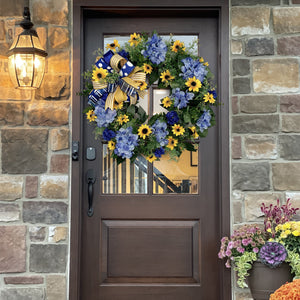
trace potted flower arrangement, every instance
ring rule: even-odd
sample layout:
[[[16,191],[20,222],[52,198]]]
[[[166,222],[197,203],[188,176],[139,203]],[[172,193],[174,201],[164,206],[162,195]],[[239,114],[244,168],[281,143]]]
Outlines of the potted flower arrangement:
[[[291,222],[292,217],[296,214],[298,208],[293,208],[289,198],[285,204],[280,206],[278,199],[276,205],[267,206],[262,203],[261,210],[264,214],[264,228],[256,224],[250,224],[244,225],[234,231],[230,237],[223,237],[221,240],[221,246],[218,255],[220,259],[227,259],[225,264],[227,268],[233,267],[237,274],[237,283],[239,287],[244,288],[249,286],[254,299],[269,299],[269,295],[285,282],[293,280],[292,274],[295,276],[300,276],[300,222]],[[277,280],[275,274],[284,272],[287,277]],[[268,279],[271,283],[276,284],[272,287],[268,288],[264,279]],[[264,291],[258,290],[254,287],[255,282],[258,282]],[[263,268],[273,275],[261,274],[259,270]]]

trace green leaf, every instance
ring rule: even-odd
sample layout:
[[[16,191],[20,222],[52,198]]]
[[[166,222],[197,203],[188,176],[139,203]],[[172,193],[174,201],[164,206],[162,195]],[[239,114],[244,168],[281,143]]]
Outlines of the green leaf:
[[[130,114],[134,115],[135,113],[135,105],[130,105],[127,109],[127,113]]]
[[[159,75],[157,71],[153,70],[151,74],[149,76],[149,86],[151,86],[155,81],[159,79]]]

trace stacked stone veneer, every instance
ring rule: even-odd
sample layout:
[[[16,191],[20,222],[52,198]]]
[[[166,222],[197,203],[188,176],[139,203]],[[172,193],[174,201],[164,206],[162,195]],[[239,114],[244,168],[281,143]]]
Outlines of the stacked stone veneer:
[[[1,1],[0,10],[0,169],[0,300],[32,299],[63,300],[67,298],[69,243],[69,171],[70,167],[69,150],[70,75],[70,47],[69,4],[67,0],[54,1],[46,0],[30,0],[31,17],[43,45],[48,53],[45,76],[41,88],[33,92],[13,88],[9,77],[6,53],[15,35],[20,33],[22,29],[16,23],[22,19],[24,0]]]
[[[275,0],[231,0],[231,93],[232,97],[231,126],[231,139],[232,167],[231,171],[232,199],[232,222],[235,227],[240,223],[262,221],[260,206],[262,202],[269,204],[279,198],[283,204],[287,198],[292,198],[295,206],[300,207],[300,79],[299,74],[300,56],[300,0],[285,1]],[[238,300],[252,299],[248,291],[242,290],[234,287],[235,291],[234,295]]]

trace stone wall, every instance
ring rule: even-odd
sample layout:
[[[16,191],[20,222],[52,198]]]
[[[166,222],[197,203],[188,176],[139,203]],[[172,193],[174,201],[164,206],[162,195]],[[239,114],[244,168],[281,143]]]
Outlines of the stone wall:
[[[29,0],[31,17],[43,45],[48,53],[45,76],[41,88],[34,92],[14,89],[9,78],[6,53],[15,35],[23,30],[16,23],[22,19],[24,0],[19,0],[1,1],[0,12],[0,156],[0,300],[32,299],[63,300],[67,299],[69,236],[69,172],[70,166],[69,151],[70,75],[70,9],[68,0],[53,1],[47,0]]]
[[[300,0],[231,0],[231,93],[232,97],[231,126],[231,137],[232,169],[231,173],[232,195],[232,219],[234,226],[247,222],[262,222],[260,208],[261,202],[270,203],[279,198],[283,204],[290,197],[296,206],[300,207],[300,83],[299,79],[300,29]],[[246,300],[252,299],[248,291],[242,290],[234,287],[236,300]]]

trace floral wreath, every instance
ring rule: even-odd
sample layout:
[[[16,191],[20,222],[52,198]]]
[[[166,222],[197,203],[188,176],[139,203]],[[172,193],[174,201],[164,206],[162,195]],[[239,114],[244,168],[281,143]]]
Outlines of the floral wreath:
[[[103,141],[107,142],[112,156],[120,163],[127,159],[133,161],[139,155],[145,156],[149,162],[159,160],[161,156],[167,154],[172,158],[179,158],[183,150],[196,151],[193,142],[200,137],[205,137],[209,127],[215,125],[215,116],[211,106],[217,105],[216,92],[211,83],[212,74],[203,58],[193,55],[191,50],[193,45],[186,48],[183,42],[178,40],[174,41],[172,35],[167,43],[155,33],[151,35],[134,33],[130,35],[130,40],[121,48],[117,40],[107,45],[108,52],[97,51],[99,55],[92,70],[84,73],[85,88],[80,94],[88,96],[88,106],[84,111],[88,120],[95,125],[95,137],[101,135]],[[147,93],[146,89],[158,80],[158,88],[170,88],[170,95],[160,100],[160,104],[166,111],[154,115],[150,118],[138,103]]]

